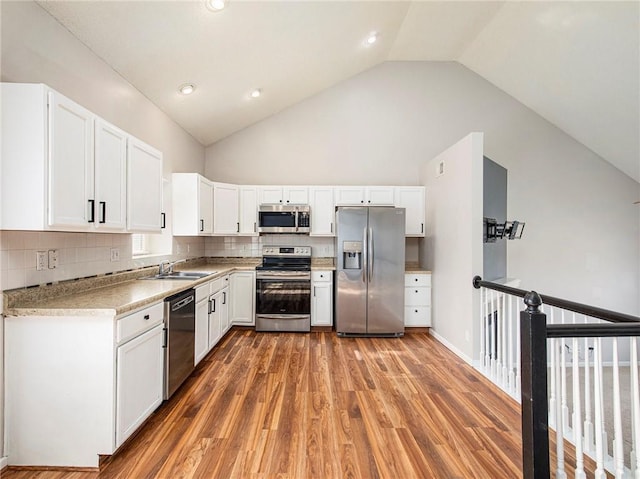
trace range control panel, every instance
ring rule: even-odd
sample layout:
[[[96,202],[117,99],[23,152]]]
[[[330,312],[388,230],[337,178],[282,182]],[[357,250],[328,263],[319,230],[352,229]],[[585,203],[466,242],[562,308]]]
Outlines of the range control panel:
[[[284,256],[311,257],[311,246],[264,246],[262,250],[263,256]]]

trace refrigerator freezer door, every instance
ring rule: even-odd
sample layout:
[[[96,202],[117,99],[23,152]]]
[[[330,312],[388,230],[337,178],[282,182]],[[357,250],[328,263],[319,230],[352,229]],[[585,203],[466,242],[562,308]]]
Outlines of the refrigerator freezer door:
[[[399,208],[369,207],[369,235],[368,250],[369,264],[368,287],[368,323],[367,333],[373,335],[390,334],[404,334],[404,283],[405,249],[405,209]]]
[[[336,329],[337,333],[360,334],[366,334],[367,297],[366,270],[366,239],[364,235],[368,227],[368,213],[366,208],[355,207],[351,208],[346,207],[337,209],[336,216],[336,223],[337,227],[336,236],[337,271],[336,280]],[[347,251],[354,250],[354,244],[360,243],[362,250],[362,260],[358,268],[354,268],[352,263],[349,268],[345,270],[345,242],[347,247]]]

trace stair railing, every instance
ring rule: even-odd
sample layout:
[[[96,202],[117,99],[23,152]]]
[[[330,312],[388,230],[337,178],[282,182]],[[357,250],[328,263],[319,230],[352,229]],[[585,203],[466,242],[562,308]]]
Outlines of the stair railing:
[[[607,470],[618,479],[640,479],[640,399],[638,380],[638,366],[637,339],[640,334],[640,318],[595,307],[485,281],[478,276],[473,279],[474,287],[481,289],[481,356],[478,368],[497,385],[522,403],[523,468],[524,478],[548,478],[550,470],[549,427],[555,430],[555,478],[566,478],[565,440],[572,444],[575,459],[574,478],[584,478],[588,469],[596,479],[605,478]],[[516,315],[519,298],[523,298],[527,308]],[[590,458],[595,465],[585,467],[585,458]],[[627,387],[628,391],[624,396],[620,393]]]

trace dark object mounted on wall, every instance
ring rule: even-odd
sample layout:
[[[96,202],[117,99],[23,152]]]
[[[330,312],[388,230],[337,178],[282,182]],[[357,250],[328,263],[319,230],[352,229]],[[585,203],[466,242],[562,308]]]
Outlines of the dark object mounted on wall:
[[[500,239],[506,238],[510,240],[522,238],[525,223],[517,221],[507,221],[503,223],[499,223],[493,218],[488,218],[484,217],[484,232],[483,239],[484,243],[493,243]]]

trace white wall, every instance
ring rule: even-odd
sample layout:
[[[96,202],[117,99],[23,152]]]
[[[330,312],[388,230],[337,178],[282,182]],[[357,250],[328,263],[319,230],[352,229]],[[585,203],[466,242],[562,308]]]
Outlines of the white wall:
[[[471,277],[482,274],[483,262],[482,234],[483,133],[471,133],[423,166],[421,174],[422,183],[427,187],[426,207],[426,233],[421,258],[421,265],[432,271],[432,333],[470,363],[475,356],[474,345],[479,337],[479,292],[471,287]],[[439,164],[444,163],[444,174],[439,174]]]
[[[471,131],[484,132],[484,155],[508,169],[508,217],[526,222],[524,238],[508,243],[508,276],[521,278],[524,288],[633,314],[640,314],[640,256],[638,207],[631,204],[640,197],[640,185],[521,104],[471,71],[456,63],[424,62],[388,62],[371,69],[207,148],[205,173],[214,180],[243,183],[341,184],[350,183],[417,185],[422,166]],[[434,297],[441,292],[434,288]]]

